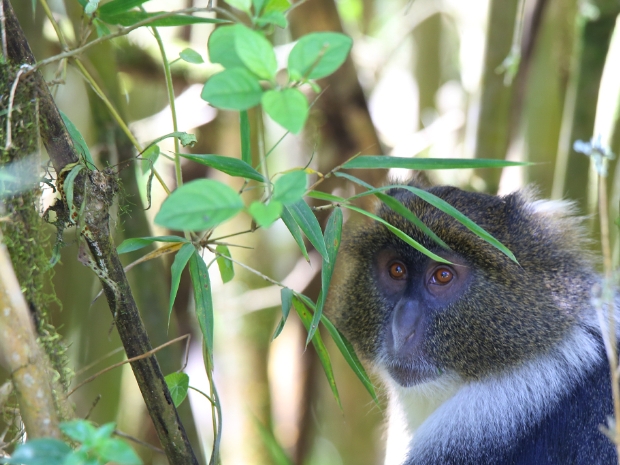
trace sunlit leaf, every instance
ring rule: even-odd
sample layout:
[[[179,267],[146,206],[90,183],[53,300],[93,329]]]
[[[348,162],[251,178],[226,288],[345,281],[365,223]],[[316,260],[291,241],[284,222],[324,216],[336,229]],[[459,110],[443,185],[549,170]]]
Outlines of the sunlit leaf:
[[[179,55],[181,59],[189,63],[195,64],[199,64],[204,63],[203,57],[196,51],[190,48],[186,48],[181,51]]]
[[[233,279],[235,274],[232,260],[227,259],[232,257],[229,248],[224,245],[216,245],[216,252],[219,254],[216,259],[220,273],[221,277],[223,283],[227,283]]]
[[[260,103],[263,92],[261,85],[255,76],[247,70],[243,68],[232,68],[214,75],[206,82],[201,94],[201,98],[218,108],[234,110],[246,110]]]
[[[277,63],[275,53],[272,45],[260,32],[254,31],[242,25],[237,25],[235,32],[235,49],[240,59],[249,70],[257,76],[263,79],[270,80],[274,78],[277,70]]]
[[[235,46],[235,36],[238,29],[238,25],[227,25],[216,28],[210,35],[208,41],[209,60],[213,63],[219,63],[227,69],[239,67],[246,67],[237,54]]]
[[[251,0],[225,0],[226,3],[231,6],[235,8],[244,12],[249,13],[252,4]]]
[[[163,204],[155,219],[156,224],[172,229],[191,231],[197,231],[212,228],[231,218],[243,209],[244,205],[237,192],[225,184],[211,179],[199,179],[185,184],[170,194]]]
[[[171,373],[165,376],[165,380],[171,395],[175,407],[179,407],[184,400],[187,396],[189,388],[189,376],[185,373],[181,372],[181,373],[174,372],[176,373]]]
[[[319,79],[328,76],[337,70],[344,62],[352,46],[352,42],[351,38],[343,34],[334,32],[316,32],[305,35],[301,38],[292,49],[288,59],[288,70],[292,80],[313,79]]]
[[[279,90],[269,90],[264,93],[261,100],[264,110],[273,120],[292,133],[297,134],[303,129],[309,113],[309,106],[306,97],[298,89],[290,88]]]

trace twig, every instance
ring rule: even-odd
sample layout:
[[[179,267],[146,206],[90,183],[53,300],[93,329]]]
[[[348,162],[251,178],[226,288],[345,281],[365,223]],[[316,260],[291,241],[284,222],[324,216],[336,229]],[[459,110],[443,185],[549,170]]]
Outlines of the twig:
[[[161,449],[151,444],[141,440],[119,430],[114,430],[115,435],[126,439],[136,443],[152,450],[162,455],[166,453]]]
[[[22,65],[18,71],[15,78],[10,91],[7,113],[6,133],[6,137],[5,150],[7,150],[11,147],[12,143],[12,137],[11,118],[13,107],[14,99],[18,83],[21,75],[25,73],[25,69],[31,68],[29,65]]]
[[[130,363],[149,357],[160,350],[174,343],[186,338],[190,337],[189,332],[188,334],[178,337],[159,346],[145,353],[125,360],[114,364],[106,368],[91,376],[85,380],[80,383],[74,388],[66,395],[67,398],[72,395],[75,391],[84,385],[91,382],[98,377],[103,374],[127,363]]]

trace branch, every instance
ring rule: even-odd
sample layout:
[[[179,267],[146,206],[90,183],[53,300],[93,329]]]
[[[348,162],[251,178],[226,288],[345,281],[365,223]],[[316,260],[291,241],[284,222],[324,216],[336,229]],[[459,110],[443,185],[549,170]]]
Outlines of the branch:
[[[90,252],[90,256],[83,250],[85,258],[100,278],[122,342],[128,357],[132,358],[150,352],[152,348],[140,316],[127,279],[111,238],[109,226],[109,207],[118,188],[117,181],[111,170],[99,171],[90,171],[83,169],[74,181],[73,204],[80,215],[79,221],[80,235]],[[159,438],[170,463],[181,465],[198,463],[172,400],[156,357],[152,356],[134,361],[131,365]],[[79,158],[47,86],[39,72],[34,71],[35,84],[38,88],[42,138],[56,172],[60,173],[71,163],[79,163]],[[8,61],[18,65],[34,65],[35,61],[24,34],[8,0],[1,0],[3,5],[7,40]],[[67,205],[65,192],[59,208]]]

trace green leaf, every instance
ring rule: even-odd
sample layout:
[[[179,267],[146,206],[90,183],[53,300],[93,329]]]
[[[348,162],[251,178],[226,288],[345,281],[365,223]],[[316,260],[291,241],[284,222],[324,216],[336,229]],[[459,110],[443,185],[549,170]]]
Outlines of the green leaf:
[[[175,258],[171,267],[171,287],[169,301],[168,328],[169,325],[174,302],[177,294],[182,272],[192,255],[196,253],[196,249],[192,243],[185,243],[177,253],[176,252]]]
[[[227,283],[233,279],[235,274],[233,265],[232,261],[225,257],[231,258],[231,254],[229,248],[224,245],[216,245],[216,252],[220,254],[216,259],[222,280],[223,283]]]
[[[61,431],[72,439],[78,442],[83,443],[90,441],[96,435],[96,428],[88,421],[80,419],[60,423],[60,427]]]
[[[294,80],[319,79],[328,76],[337,70],[344,62],[352,47],[352,42],[351,38],[343,34],[334,32],[317,32],[303,36],[292,49],[288,59],[288,69],[290,77]]]
[[[449,246],[431,230],[414,214],[400,202],[393,197],[386,194],[377,192],[375,196],[395,212],[402,216],[417,227],[439,245],[444,248],[450,250]]]
[[[316,331],[312,339],[313,346],[314,346],[324,371],[333,394],[340,408],[342,408],[337,388],[329,355],[321,337],[320,332]],[[312,316],[303,303],[296,297],[293,300],[293,305],[307,331],[311,324]]]
[[[320,191],[314,191],[314,190],[307,193],[308,197],[335,203],[346,203],[347,199]]]
[[[113,0],[101,6],[99,10],[100,14],[109,15],[115,15],[126,12],[147,2],[149,0]]]
[[[321,274],[321,290],[318,297],[311,324],[308,333],[306,345],[309,343],[318,327],[319,322],[322,316],[324,307],[336,260],[336,256],[340,246],[341,240],[343,217],[341,208],[336,208],[330,216],[326,226],[324,236],[329,260],[323,259]]]
[[[271,429],[265,426],[254,416],[254,422],[258,431],[262,441],[268,451],[271,458],[270,463],[274,465],[292,465],[292,463],[284,450],[275,437]]]
[[[188,393],[189,385],[189,376],[185,373],[171,373],[165,376],[165,380],[171,395],[175,407],[179,407],[186,397]]]
[[[71,121],[66,114],[60,111],[61,116],[77,151],[81,154],[85,161],[89,169],[94,169],[95,165],[92,156],[86,143],[83,137],[75,125]]]
[[[302,198],[306,190],[307,177],[304,170],[296,170],[285,174],[284,174],[278,178],[274,184],[273,199],[278,201],[285,205],[289,205],[298,201]]]
[[[237,54],[235,47],[235,39],[238,25],[228,25],[218,27],[209,35],[208,43],[209,59],[211,63],[219,63],[227,69],[242,67],[246,67]]]
[[[500,168],[510,166],[524,166],[532,164],[527,162],[514,162],[502,160],[488,159],[471,159],[417,158],[409,158],[386,156],[379,156],[369,155],[367,156],[359,156],[347,162],[343,166],[344,169],[379,169],[402,168],[417,170],[444,169],[485,168]]]
[[[203,57],[196,51],[190,48],[186,48],[181,51],[179,55],[181,59],[189,63],[196,64],[200,64],[204,63]]]
[[[213,330],[214,326],[213,311],[213,306],[210,281],[207,267],[202,258],[196,253],[190,258],[189,265],[196,309],[196,314],[199,324],[207,349],[208,354],[212,359],[213,351]]]
[[[271,11],[263,15],[255,20],[256,24],[260,27],[264,27],[268,25],[272,24],[279,27],[283,29],[288,26],[288,22],[285,16],[282,12],[276,11]]]
[[[240,112],[240,125],[241,147],[241,159],[247,164],[251,166],[252,165],[251,146],[251,131],[247,109]]]
[[[63,465],[65,459],[73,450],[61,440],[49,438],[36,438],[29,440],[25,443],[18,445],[10,458],[0,458],[0,463],[20,465]]]
[[[93,444],[98,445],[109,439],[112,435],[117,425],[113,422],[102,424],[99,428],[96,428],[95,433],[93,437]]]
[[[295,221],[293,217],[286,207],[284,207],[281,214],[282,219],[298,246],[303,255],[308,263],[310,263],[310,259],[299,227]]]
[[[282,317],[279,323],[274,332],[272,339],[273,340],[280,334],[285,324],[291,309],[294,292],[290,289],[285,287],[281,289],[281,303]]]
[[[400,230],[381,218],[360,208],[350,205],[343,205],[344,207],[357,212],[383,224],[389,230],[402,240],[430,258],[438,262],[449,264],[449,261],[435,254],[427,249],[402,231]]]
[[[241,68],[232,68],[214,75],[206,82],[201,94],[201,98],[214,106],[222,109],[239,110],[246,110],[259,104],[263,93],[263,89],[257,79],[248,70]]]
[[[230,187],[218,181],[207,179],[200,179],[185,184],[170,194],[163,204],[155,219],[156,224],[172,229],[191,231],[198,231],[208,229],[216,226],[231,218],[243,209],[244,205],[238,193]]]
[[[327,318],[325,315],[322,315],[321,321],[328,331],[343,356],[350,367],[369,393],[376,404],[379,405],[379,401],[376,394],[374,387],[370,379],[363,366],[356,355],[354,350],[350,343],[346,339]]]
[[[312,244],[324,259],[329,260],[327,251],[319,223],[311,209],[304,200],[299,200],[298,202],[284,207],[284,210],[288,210],[295,222],[301,229]]]
[[[93,23],[95,27],[97,33],[97,37],[103,37],[110,34],[111,32],[109,28],[101,21],[97,18],[93,18]]]
[[[422,189],[406,185],[391,185],[371,190],[353,197],[349,200],[369,194],[375,194],[379,192],[393,188],[399,188],[407,190],[418,196],[425,201],[454,218],[479,237],[498,249],[516,263],[518,263],[513,253],[485,230],[444,200]]]
[[[226,20],[186,15],[182,14],[175,14],[148,23],[145,27],[157,27],[180,26],[195,24],[206,23],[216,24],[229,22]],[[133,11],[128,11],[114,15],[108,15],[100,14],[100,19],[109,24],[113,24],[128,27],[146,19],[155,17],[165,13],[164,11],[153,12]]]
[[[264,177],[257,171],[244,161],[236,158],[217,155],[203,154],[187,154],[179,153],[178,155],[201,164],[214,168],[231,176],[250,179],[261,182],[264,182]]]
[[[264,3],[263,14],[267,14],[273,11],[284,12],[291,7],[291,3],[287,0],[255,0],[255,9],[258,2]]]
[[[119,439],[111,438],[103,443],[101,447],[98,450],[100,456],[106,464],[108,462],[113,462],[120,465],[141,465],[143,462],[129,445]]]
[[[225,0],[226,3],[231,6],[239,10],[249,14],[250,12],[251,4],[251,0]]]
[[[263,204],[262,202],[256,201],[249,206],[248,211],[259,226],[266,228],[272,224],[280,217],[283,207],[282,203],[273,199],[269,204]]]
[[[255,16],[260,16],[265,5],[265,3],[268,3],[268,0],[252,0],[252,4],[254,9],[254,12]]]
[[[188,146],[192,147],[197,143],[196,135],[180,131],[175,131],[161,136],[150,142],[149,147],[161,141],[171,137],[175,137],[179,139],[180,143],[184,146]]]
[[[271,44],[260,32],[254,31],[242,25],[238,24],[235,31],[235,49],[238,56],[248,69],[260,78],[268,80],[272,80],[275,76],[277,69],[277,62],[274,50]]]
[[[65,193],[67,202],[67,206],[70,212],[74,207],[73,203],[74,191],[74,182],[79,172],[85,167],[80,164],[76,164],[70,171],[66,177],[63,186]],[[76,218],[71,218],[75,222]]]
[[[154,242],[188,242],[187,238],[173,235],[168,236],[143,237],[139,238],[132,238],[124,240],[117,248],[117,252],[119,255],[122,254],[132,252],[143,248]]]
[[[262,96],[262,104],[265,111],[273,120],[292,133],[297,134],[303,129],[309,113],[309,106],[306,97],[298,89],[290,88],[279,90],[268,90]]]
[[[141,155],[142,161],[143,159],[141,169],[143,174],[147,173],[154,165],[158,158],[160,154],[160,149],[158,145],[150,145]]]

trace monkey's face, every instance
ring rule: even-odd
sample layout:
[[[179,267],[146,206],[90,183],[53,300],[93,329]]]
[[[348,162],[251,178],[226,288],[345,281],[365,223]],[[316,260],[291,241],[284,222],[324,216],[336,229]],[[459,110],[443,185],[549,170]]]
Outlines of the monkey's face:
[[[440,369],[430,356],[429,333],[433,326],[434,320],[451,304],[460,300],[468,289],[472,276],[471,269],[462,258],[455,254],[444,254],[451,264],[438,262],[418,253],[403,253],[393,247],[377,252],[373,265],[373,271],[381,299],[391,311],[391,315],[383,331],[381,348],[383,363],[389,374],[400,384],[404,386],[425,382],[438,376]]]
[[[517,256],[518,264],[447,215],[407,192],[399,191],[392,193],[449,246],[449,250],[443,249],[412,224],[385,206],[379,208],[378,215],[450,263],[446,264],[432,260],[400,239],[376,222],[353,228],[344,238],[335,274],[336,280],[329,293],[328,315],[353,344],[360,356],[378,366],[402,386],[410,386],[433,380],[445,373],[466,379],[478,379],[516,365],[552,349],[574,323],[579,307],[587,305],[573,288],[589,284],[590,265],[573,252],[562,227],[549,227],[549,216],[538,215],[525,197],[517,194],[503,198],[465,192],[454,188],[440,187],[429,190],[450,203],[508,247]]]

